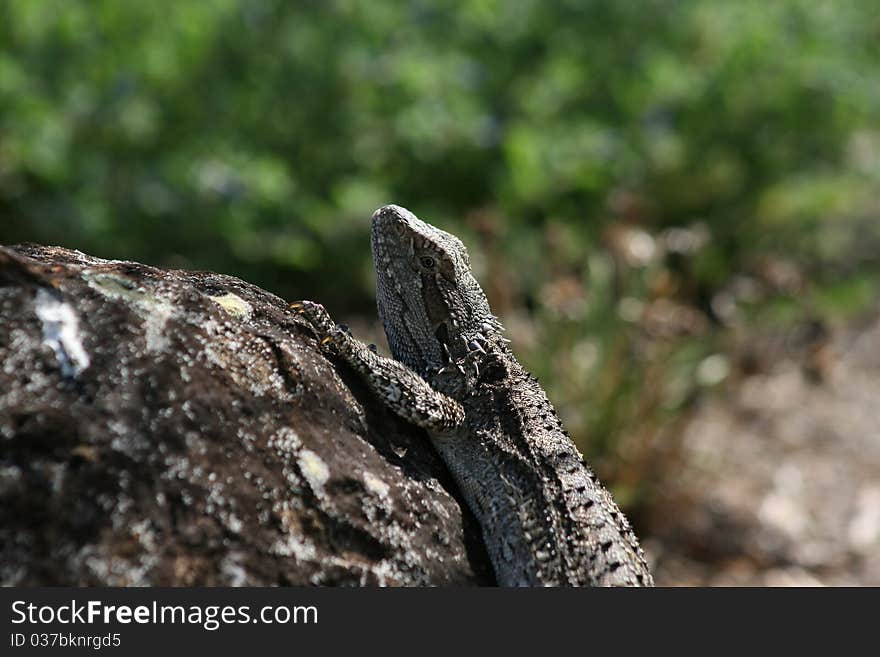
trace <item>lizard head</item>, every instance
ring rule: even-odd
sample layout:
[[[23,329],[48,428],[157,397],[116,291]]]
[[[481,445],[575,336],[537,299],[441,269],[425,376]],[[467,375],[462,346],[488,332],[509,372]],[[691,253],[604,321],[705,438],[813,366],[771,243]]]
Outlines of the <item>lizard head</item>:
[[[396,359],[423,375],[462,358],[477,345],[500,338],[503,328],[492,314],[484,292],[472,274],[466,248],[458,238],[421,220],[404,208],[387,204],[372,215],[371,240],[377,280],[376,288],[378,309],[392,353]]]

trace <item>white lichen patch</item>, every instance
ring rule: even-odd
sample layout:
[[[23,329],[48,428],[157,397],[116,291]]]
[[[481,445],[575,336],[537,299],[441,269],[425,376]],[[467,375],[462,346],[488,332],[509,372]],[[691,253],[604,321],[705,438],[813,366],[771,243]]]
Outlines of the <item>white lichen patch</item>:
[[[143,303],[150,295],[133,280],[126,277],[105,272],[100,272],[93,270],[87,270],[83,272],[83,276],[90,288],[109,298],[132,301],[138,303]]]
[[[84,272],[83,277],[91,288],[110,299],[126,302],[144,322],[146,347],[146,352],[155,353],[166,349],[169,343],[166,334],[166,326],[174,311],[174,305],[148,292],[134,281],[125,277],[104,272],[88,271]]]
[[[387,498],[391,488],[381,479],[369,472],[365,471],[363,474],[363,479],[366,489],[380,498]]]
[[[299,454],[298,461],[303,475],[314,491],[321,491],[328,480],[330,475],[329,469],[325,462],[314,452],[304,448]]]
[[[278,453],[291,455],[295,454],[300,450],[302,443],[297,433],[291,427],[280,427],[276,433],[269,438],[268,445],[270,448],[276,450]]]
[[[224,522],[224,524],[229,531],[235,534],[239,534],[244,528],[244,523],[233,513],[231,512],[226,514],[221,518]]]
[[[269,553],[285,557],[292,557],[298,561],[302,562],[307,561],[315,561],[318,557],[318,553],[315,545],[304,537],[298,536],[293,534],[289,534],[275,541],[270,547]]]
[[[206,295],[213,301],[219,305],[230,315],[239,319],[247,319],[251,316],[253,309],[249,303],[240,297],[232,293],[216,296]]]
[[[166,328],[168,321],[172,316],[174,310],[172,305],[154,297],[150,308],[150,312],[145,315],[145,332],[146,352],[153,353],[161,351],[167,348],[169,342],[166,332]]]
[[[377,476],[365,470],[362,474],[362,479],[369,496],[364,498],[363,505],[363,510],[366,517],[372,522],[377,522],[377,513],[380,509],[385,515],[391,513],[393,506],[393,501],[390,495],[390,487],[387,483]]]
[[[387,560],[382,560],[371,568],[370,570],[377,580],[377,585],[381,587],[387,586],[398,579],[399,573],[392,563]],[[362,585],[366,585],[367,581],[364,581]]]
[[[65,377],[76,377],[90,365],[90,359],[82,343],[79,331],[79,319],[70,304],[59,299],[50,291],[40,287],[35,296],[35,312],[42,324],[42,341],[52,349]]]

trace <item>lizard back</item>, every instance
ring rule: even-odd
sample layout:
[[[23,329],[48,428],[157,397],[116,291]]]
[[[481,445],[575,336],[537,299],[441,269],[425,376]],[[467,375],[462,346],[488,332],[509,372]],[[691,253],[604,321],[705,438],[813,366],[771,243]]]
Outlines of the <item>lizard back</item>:
[[[487,349],[482,378],[467,394],[452,395],[465,409],[464,428],[453,436],[432,432],[432,441],[443,457],[481,525],[501,585],[598,586],[645,586],[653,581],[631,525],[588,466],[563,427],[550,401],[537,381],[529,375],[505,346]],[[438,389],[448,390],[448,384],[439,384]]]

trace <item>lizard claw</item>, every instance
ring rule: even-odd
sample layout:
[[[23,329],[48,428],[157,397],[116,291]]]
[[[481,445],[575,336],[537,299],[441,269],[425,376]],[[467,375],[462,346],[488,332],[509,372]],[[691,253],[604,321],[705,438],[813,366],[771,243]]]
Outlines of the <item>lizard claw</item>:
[[[319,339],[321,346],[327,346],[328,344],[335,343],[338,338],[345,333],[331,318],[324,307],[320,304],[310,301],[305,300],[294,302],[289,304],[289,308],[295,312],[307,322]]]

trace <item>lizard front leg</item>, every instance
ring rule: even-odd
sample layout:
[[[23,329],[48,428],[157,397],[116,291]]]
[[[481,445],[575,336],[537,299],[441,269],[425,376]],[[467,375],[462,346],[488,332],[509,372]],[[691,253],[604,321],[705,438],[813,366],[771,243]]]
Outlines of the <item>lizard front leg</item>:
[[[362,376],[369,388],[397,415],[429,431],[436,432],[448,431],[461,425],[464,420],[464,410],[458,402],[431,387],[423,378],[398,361],[378,355],[369,347],[351,336],[349,332],[333,321],[322,305],[308,300],[291,303],[290,308],[306,321],[315,333],[324,349],[332,347],[339,356]]]

